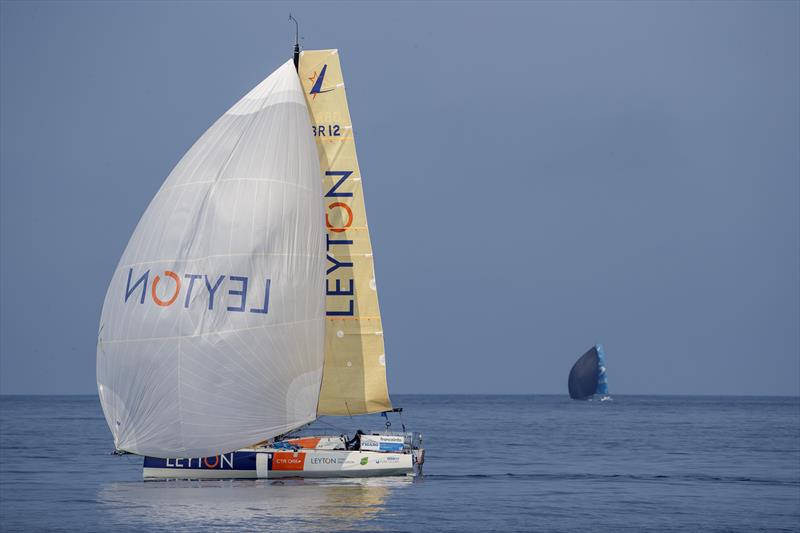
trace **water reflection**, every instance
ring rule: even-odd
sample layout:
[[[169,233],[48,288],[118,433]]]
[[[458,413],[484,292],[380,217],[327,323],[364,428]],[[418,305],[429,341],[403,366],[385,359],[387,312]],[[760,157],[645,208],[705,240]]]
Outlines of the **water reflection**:
[[[383,512],[393,491],[410,486],[414,481],[410,478],[377,478],[371,479],[334,480],[221,480],[112,483],[104,486],[98,493],[97,498],[111,520],[128,526],[138,524],[175,529],[196,529],[200,527],[227,528],[273,528],[279,525],[282,531],[322,531],[355,529]]]

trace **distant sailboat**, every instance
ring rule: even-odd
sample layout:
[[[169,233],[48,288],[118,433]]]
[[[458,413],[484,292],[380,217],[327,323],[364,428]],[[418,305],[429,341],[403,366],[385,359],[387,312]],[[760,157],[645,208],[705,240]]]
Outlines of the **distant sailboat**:
[[[206,131],[175,167],[140,220],[114,274],[105,299],[98,336],[97,381],[101,404],[117,450],[145,456],[144,477],[192,478],[385,476],[418,473],[424,458],[418,433],[389,431],[388,413],[400,411],[389,402],[382,327],[360,174],[337,49],[301,52],[296,44],[294,56],[240,100]],[[340,434],[299,438],[294,432],[324,415],[350,416],[380,412],[387,417],[386,431],[360,433],[350,441]]]
[[[569,374],[568,382],[569,394],[572,399],[586,400],[596,396],[602,401],[610,400],[606,371],[604,350],[602,344],[596,344],[579,358],[573,366]]]

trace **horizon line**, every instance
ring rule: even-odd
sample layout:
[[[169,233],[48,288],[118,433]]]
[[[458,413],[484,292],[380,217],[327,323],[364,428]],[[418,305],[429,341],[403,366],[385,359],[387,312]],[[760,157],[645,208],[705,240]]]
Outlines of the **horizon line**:
[[[760,397],[773,398],[800,398],[800,393],[788,394],[745,394],[723,393],[612,393],[610,397],[619,396],[665,396],[688,397],[751,397],[756,398]],[[464,393],[460,392],[444,393],[437,393],[417,392],[415,393],[393,393],[392,396],[511,396],[569,396],[569,393],[537,393],[531,392],[509,393]],[[0,397],[25,396],[99,396],[96,392],[92,393],[12,393],[0,392]]]

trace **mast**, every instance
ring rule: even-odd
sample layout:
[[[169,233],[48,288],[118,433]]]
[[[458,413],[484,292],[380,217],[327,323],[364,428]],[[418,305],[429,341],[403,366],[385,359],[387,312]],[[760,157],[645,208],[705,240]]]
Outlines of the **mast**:
[[[299,69],[299,56],[300,52],[299,41],[299,25],[297,20],[289,13],[289,20],[294,22],[296,27],[295,46],[294,44],[293,60],[296,71]]]

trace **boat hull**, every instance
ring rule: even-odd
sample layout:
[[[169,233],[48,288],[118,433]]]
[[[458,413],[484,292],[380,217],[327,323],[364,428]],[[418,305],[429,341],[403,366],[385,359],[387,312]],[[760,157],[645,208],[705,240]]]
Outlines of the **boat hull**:
[[[297,450],[280,450],[267,448],[241,450],[213,457],[164,459],[145,457],[143,475],[145,479],[256,479],[356,477],[397,476],[412,475],[418,471],[418,460],[421,450],[415,450],[411,453],[391,453],[367,451],[301,449]]]

